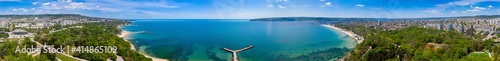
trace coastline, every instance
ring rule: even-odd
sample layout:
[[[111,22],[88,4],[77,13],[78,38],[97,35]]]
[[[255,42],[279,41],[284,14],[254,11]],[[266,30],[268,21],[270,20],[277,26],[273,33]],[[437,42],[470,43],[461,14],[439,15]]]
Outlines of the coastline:
[[[121,30],[121,33],[117,36],[121,38],[122,38],[126,41],[129,42],[130,46],[131,45],[130,49],[135,50],[136,50],[134,45],[128,40],[127,41],[127,37],[132,33],[129,31]]]
[[[124,30],[121,29],[122,26],[119,26],[118,30],[119,28],[121,31],[120,35],[119,33],[118,36],[119,37],[123,39],[127,42],[129,42],[130,46],[131,45],[130,49],[137,51],[135,48],[135,47],[128,39],[127,41],[127,37],[131,35],[132,33],[132,32]],[[164,59],[151,56],[148,55],[138,51],[138,52],[148,58],[150,58],[154,61],[170,61],[168,59]]]
[[[334,29],[338,30],[345,34],[346,34],[350,37],[354,39],[355,39],[355,40],[357,43],[358,44],[362,42],[363,42],[364,38],[363,37],[358,35],[353,32],[343,29],[336,27],[332,25],[321,25],[323,26]]]
[[[364,38],[361,36],[359,36],[353,32],[346,30],[336,27],[333,25],[321,25],[323,26],[334,29],[338,30],[344,33],[345,34],[346,34],[350,37],[354,39],[356,39],[354,40],[358,43],[356,44],[361,44],[359,43],[363,42]],[[347,54],[342,57],[336,60],[339,61],[344,61],[344,59],[348,57],[349,55],[350,57],[350,53]]]

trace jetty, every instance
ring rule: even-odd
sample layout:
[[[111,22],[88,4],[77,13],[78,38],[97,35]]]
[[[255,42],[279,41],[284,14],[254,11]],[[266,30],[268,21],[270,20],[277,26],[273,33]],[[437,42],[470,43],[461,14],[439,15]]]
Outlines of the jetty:
[[[227,48],[224,48],[222,49],[232,53],[232,61],[238,61],[236,53],[239,52],[250,49],[250,48],[254,48],[253,47],[251,44],[250,46],[248,46],[244,48],[236,50],[232,50]]]

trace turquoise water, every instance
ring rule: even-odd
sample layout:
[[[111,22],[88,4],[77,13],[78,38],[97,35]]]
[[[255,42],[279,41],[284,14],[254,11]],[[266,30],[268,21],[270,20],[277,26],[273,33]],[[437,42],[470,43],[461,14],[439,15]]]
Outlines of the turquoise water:
[[[308,61],[313,60],[318,60],[322,61],[327,60],[333,60],[341,57],[353,49],[356,43],[346,35],[336,30],[319,25],[312,24],[305,22],[260,22],[244,20],[225,20],[203,19],[171,19],[167,20],[139,20],[133,21],[132,25],[121,28],[135,33],[127,37],[135,46],[138,51],[142,52],[155,57],[178,61],[230,61],[231,55],[229,52],[222,50],[223,46],[234,50],[246,47],[253,44],[254,48],[244,51],[238,53],[238,57],[240,61],[297,61],[304,60]]]

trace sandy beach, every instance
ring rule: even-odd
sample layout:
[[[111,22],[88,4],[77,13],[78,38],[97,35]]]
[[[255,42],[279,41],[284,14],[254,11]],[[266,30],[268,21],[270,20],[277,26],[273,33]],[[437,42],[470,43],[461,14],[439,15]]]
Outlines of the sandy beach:
[[[362,42],[363,42],[364,38],[361,36],[359,36],[353,32],[339,28],[332,25],[321,25],[323,26],[334,29],[339,30],[344,33],[351,37],[351,38],[355,39],[358,44]]]
[[[131,47],[130,49],[135,50],[136,50],[134,45],[132,44],[131,43],[131,42],[127,40],[127,38],[131,33],[131,32],[123,30],[122,30],[120,34],[117,36],[123,38],[124,40],[130,43]]]
[[[117,35],[122,38],[126,41],[130,43],[131,47],[130,49],[135,50],[136,50],[134,45],[128,40],[127,39],[128,36],[132,34],[132,32],[124,30],[122,30],[120,34]],[[152,59],[154,61],[170,61],[167,59],[158,58],[151,56],[150,56],[141,52],[138,52],[141,54],[147,57]]]

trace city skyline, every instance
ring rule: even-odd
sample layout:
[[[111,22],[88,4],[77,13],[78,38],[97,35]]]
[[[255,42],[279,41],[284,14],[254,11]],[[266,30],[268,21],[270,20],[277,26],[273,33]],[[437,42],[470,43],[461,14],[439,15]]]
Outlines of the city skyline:
[[[0,15],[19,15],[42,14],[80,14],[88,16],[127,19],[249,19],[256,18],[279,17],[329,17],[352,18],[414,18],[437,17],[473,16],[476,15],[496,15],[500,14],[500,4],[500,0],[441,0],[437,1],[425,0],[377,0],[373,1],[361,0],[285,0],[143,0],[139,1],[123,0],[0,0]]]

